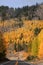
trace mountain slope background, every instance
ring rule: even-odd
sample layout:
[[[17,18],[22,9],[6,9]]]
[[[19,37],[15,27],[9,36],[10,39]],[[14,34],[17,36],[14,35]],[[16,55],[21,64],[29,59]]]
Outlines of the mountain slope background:
[[[13,9],[15,8],[10,8],[7,6],[0,6],[0,20],[3,19],[8,19],[6,20],[13,18],[13,19],[18,18],[16,19],[22,20],[23,18],[29,20],[36,20],[34,19],[39,20],[43,20],[43,3],[41,4],[37,4],[36,2],[36,5],[29,6],[25,6],[21,8],[17,8]]]

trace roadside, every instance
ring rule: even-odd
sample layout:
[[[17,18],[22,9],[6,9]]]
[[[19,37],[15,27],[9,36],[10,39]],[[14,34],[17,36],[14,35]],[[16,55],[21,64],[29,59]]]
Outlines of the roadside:
[[[9,59],[5,58],[4,59],[0,59],[0,64],[6,62],[11,61]]]
[[[43,65],[43,60],[38,60],[36,61],[25,61],[25,63],[28,63],[29,65],[29,63],[33,65],[39,65],[40,64],[41,65],[42,62]]]

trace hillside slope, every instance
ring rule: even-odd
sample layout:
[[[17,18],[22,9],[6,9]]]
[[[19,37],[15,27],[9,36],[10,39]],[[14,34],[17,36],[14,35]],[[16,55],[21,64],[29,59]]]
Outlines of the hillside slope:
[[[15,8],[10,8],[7,6],[0,6],[0,20],[7,20],[13,18],[13,19],[16,18],[18,20],[22,20],[23,18],[27,20],[43,20],[43,2],[42,4],[38,4],[30,6],[25,6],[21,8],[17,8],[13,9]]]
[[[10,30],[8,30],[3,33],[3,36],[5,41],[4,43],[6,45],[6,49],[7,49],[6,54],[9,55],[9,54],[13,53],[12,55],[14,55],[14,51],[17,51],[17,48],[15,47],[15,44],[17,46],[19,44],[18,48],[19,47],[19,50],[18,51],[22,51],[22,50],[28,53],[28,55],[32,55],[33,54],[34,55],[35,54],[35,56],[37,56],[39,57],[42,58],[43,55],[43,50],[40,50],[43,49],[43,47],[42,47],[43,43],[40,42],[40,40],[42,40],[42,42],[43,42],[42,38],[43,38],[43,32],[41,33],[41,31],[43,30],[43,20],[32,20],[32,21],[23,21],[23,26],[19,27],[16,28],[14,27],[14,28],[12,28],[12,24],[14,24],[13,20],[10,22],[10,25],[9,22],[6,21],[6,22],[3,23],[7,25],[4,25],[5,26],[5,30],[7,26],[10,26],[11,25],[11,27]],[[36,45],[36,43],[39,44],[39,46]],[[0,26],[2,26],[2,24],[0,23]],[[40,57],[40,54],[42,54],[41,57]],[[32,48],[31,48],[31,45],[32,45]],[[35,51],[33,52],[33,50]],[[17,23],[18,24],[19,22]],[[33,49],[33,50],[30,49]],[[36,46],[34,47],[34,46]],[[40,47],[38,48],[38,47]],[[12,52],[10,53],[10,52]],[[6,23],[7,23],[7,24]],[[42,36],[42,37],[41,36]],[[37,48],[37,49],[36,49]],[[35,49],[35,50],[34,49]],[[36,54],[37,54],[37,55]]]

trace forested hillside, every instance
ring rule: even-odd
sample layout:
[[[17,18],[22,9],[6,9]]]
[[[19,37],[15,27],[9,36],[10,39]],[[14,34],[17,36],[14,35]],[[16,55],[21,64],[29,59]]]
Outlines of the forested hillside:
[[[26,20],[22,21],[22,26],[21,24],[19,28],[19,24],[21,23],[13,20],[9,20],[9,23],[8,20],[6,20],[4,21],[4,25],[3,27],[3,22],[0,22],[0,31],[1,31],[3,36],[2,37],[4,40],[3,44],[4,42],[4,46],[6,49],[6,53],[7,55],[12,54],[10,52],[14,53],[15,50],[15,52],[20,51],[18,52],[23,51],[24,51],[28,53],[29,56],[40,57],[38,58],[43,58],[43,49],[42,51],[43,47],[43,20],[35,20],[29,21],[31,20]],[[2,49],[4,48],[0,48]],[[1,37],[0,36],[0,38],[1,38]],[[2,42],[1,41],[1,43],[2,43]],[[18,46],[18,47],[17,48],[17,46]],[[20,50],[17,50],[18,49]],[[4,50],[2,50],[2,51],[3,51]]]
[[[36,3],[36,5],[29,6],[25,6],[21,8],[17,8],[13,9],[15,8],[10,8],[7,6],[0,6],[0,20],[7,20],[12,18],[15,19],[16,18],[18,20],[22,20],[23,18],[27,20],[43,20],[43,3],[41,4]]]
[[[36,58],[41,59],[43,58],[43,2],[42,4],[38,4],[31,6],[26,6],[21,8],[17,8],[13,9],[15,8],[10,8],[7,6],[0,6],[0,56],[1,58],[9,56],[7,57],[11,56],[14,56],[15,53],[19,51],[19,52],[23,51],[23,52],[27,53],[28,58],[27,56],[28,61],[30,59]]]

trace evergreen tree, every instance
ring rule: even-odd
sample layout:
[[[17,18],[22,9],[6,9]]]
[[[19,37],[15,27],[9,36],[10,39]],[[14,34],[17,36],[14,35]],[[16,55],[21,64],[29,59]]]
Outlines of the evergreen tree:
[[[17,45],[15,41],[14,46],[14,50],[17,51]]]

